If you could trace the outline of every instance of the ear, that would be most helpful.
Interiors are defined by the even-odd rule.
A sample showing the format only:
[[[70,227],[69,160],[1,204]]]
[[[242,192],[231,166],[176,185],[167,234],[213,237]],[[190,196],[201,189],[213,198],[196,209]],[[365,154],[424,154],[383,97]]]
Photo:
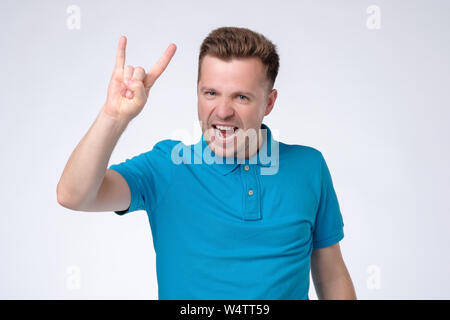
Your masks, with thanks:
[[[277,91],[276,89],[272,89],[272,90],[269,95],[268,95],[266,108],[265,113],[264,115],[267,116],[272,110],[274,106],[275,102],[277,98]]]

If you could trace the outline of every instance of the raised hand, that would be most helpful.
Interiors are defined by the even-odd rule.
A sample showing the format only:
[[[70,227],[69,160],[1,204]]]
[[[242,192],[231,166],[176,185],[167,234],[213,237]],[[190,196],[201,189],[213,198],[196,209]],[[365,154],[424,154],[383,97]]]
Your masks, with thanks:
[[[125,56],[127,39],[124,35],[120,37],[117,51],[115,67],[109,84],[106,102],[104,106],[104,111],[110,116],[119,120],[128,122],[140,113],[144,106],[148,98],[150,89],[156,80],[166,68],[173,56],[176,50],[176,44],[170,44],[164,53],[147,74],[141,66],[134,67],[130,66],[124,67],[125,63]]]

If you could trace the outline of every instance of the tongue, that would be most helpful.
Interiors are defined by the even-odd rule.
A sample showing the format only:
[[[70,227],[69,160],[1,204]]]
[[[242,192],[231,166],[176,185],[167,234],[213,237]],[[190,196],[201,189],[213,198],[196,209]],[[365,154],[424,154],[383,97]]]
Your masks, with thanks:
[[[233,134],[234,130],[224,130],[220,129],[220,131],[223,136],[227,136]]]

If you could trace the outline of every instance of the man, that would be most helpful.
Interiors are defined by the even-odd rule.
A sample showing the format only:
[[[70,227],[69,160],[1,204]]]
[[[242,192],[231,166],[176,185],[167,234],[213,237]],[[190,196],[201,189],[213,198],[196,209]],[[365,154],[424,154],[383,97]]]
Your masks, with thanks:
[[[262,35],[245,28],[226,27],[213,30],[203,42],[200,49],[197,92],[198,96],[198,116],[203,134],[198,144],[187,146],[176,140],[161,140],[149,151],[107,168],[112,150],[128,124],[144,107],[151,87],[167,66],[177,47],[172,43],[148,74],[142,67],[124,66],[126,37],[120,38],[115,67],[108,89],[107,99],[94,123],[71,155],[57,187],[57,199],[62,206],[79,211],[115,211],[118,215],[140,210],[147,210],[155,248],[159,299],[308,299],[310,269],[320,299],[356,299],[352,282],[341,255],[339,242],[343,237],[343,221],[329,171],[321,152],[311,147],[278,143],[262,120],[273,110],[278,91],[273,88],[279,65],[279,58],[274,45]],[[264,153],[270,154],[270,164]]]

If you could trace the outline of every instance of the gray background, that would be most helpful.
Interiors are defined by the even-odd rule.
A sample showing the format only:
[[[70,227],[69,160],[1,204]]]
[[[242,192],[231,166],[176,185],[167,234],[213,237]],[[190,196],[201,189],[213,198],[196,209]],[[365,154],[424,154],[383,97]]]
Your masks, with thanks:
[[[276,133],[276,138],[284,142],[312,146],[322,151],[330,169],[343,214],[345,238],[340,244],[359,299],[450,299],[449,218],[450,168],[449,135],[449,50],[450,2],[444,1],[209,1],[2,1],[0,20],[2,75],[0,79],[0,145],[1,149],[0,280],[0,298],[55,298],[68,299],[91,298],[157,299],[154,249],[146,213],[142,210],[120,217],[111,212],[91,213],[70,212],[56,202],[56,185],[70,154],[91,125],[104,102],[120,34],[128,37],[127,64],[151,68],[170,42],[177,43],[178,50],[167,70],[155,84],[145,109],[130,125],[114,150],[110,165],[150,149],[160,139],[179,138],[188,143],[196,141],[200,133],[197,121],[196,79],[198,49],[203,38],[214,28],[222,26],[248,27],[264,34],[278,46],[281,64],[276,84],[279,94],[274,111],[264,120]],[[81,29],[70,30],[67,26],[69,4],[81,8]],[[366,11],[371,4],[381,9],[380,29],[368,29],[366,22],[371,15]],[[310,299],[317,298],[311,283]]]

